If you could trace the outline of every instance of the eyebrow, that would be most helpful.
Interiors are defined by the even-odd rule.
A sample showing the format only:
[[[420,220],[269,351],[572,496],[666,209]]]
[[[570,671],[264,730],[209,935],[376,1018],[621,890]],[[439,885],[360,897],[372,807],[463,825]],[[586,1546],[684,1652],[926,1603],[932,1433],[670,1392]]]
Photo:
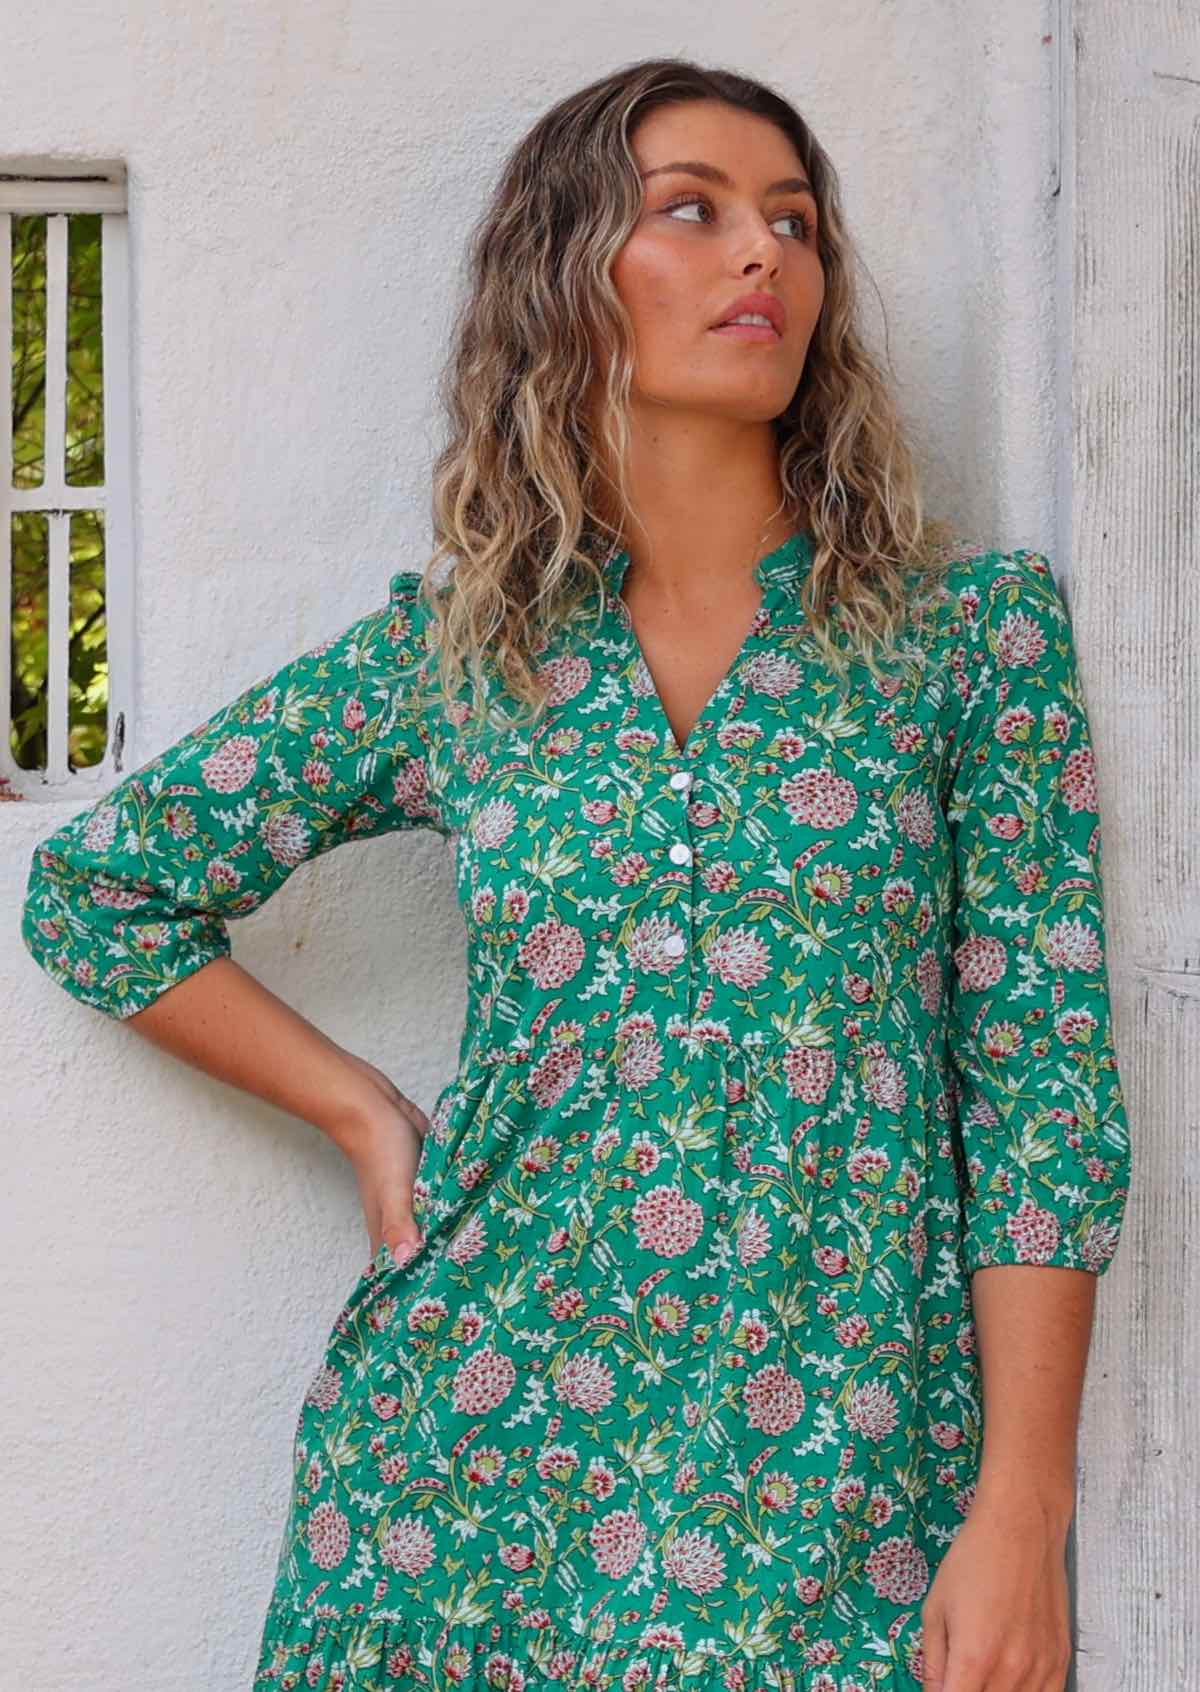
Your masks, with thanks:
[[[670,172],[690,174],[728,188],[736,186],[731,177],[720,168],[701,161],[676,161],[640,173],[643,179],[659,174]],[[766,194],[803,192],[816,197],[810,181],[804,176],[795,176],[778,180],[767,187]]]

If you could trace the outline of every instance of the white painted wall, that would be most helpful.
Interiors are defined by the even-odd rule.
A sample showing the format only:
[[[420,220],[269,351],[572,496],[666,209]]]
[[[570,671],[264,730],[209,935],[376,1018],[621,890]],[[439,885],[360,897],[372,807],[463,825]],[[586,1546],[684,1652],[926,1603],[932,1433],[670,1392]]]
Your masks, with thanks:
[[[762,74],[797,101],[839,164],[851,225],[863,249],[868,320],[884,336],[873,287],[887,304],[887,344],[928,471],[931,504],[971,536],[1058,553],[1061,515],[1056,424],[1055,8],[1051,0],[846,0],[839,6],[752,0],[736,8],[669,3],[382,6],[369,0],[81,6],[43,0],[4,38],[0,153],[123,156],[130,174],[138,674],[130,767],[153,755],[258,676],[372,605],[393,569],[425,561],[433,383],[442,355],[463,240],[506,149],[558,95],[627,60],[673,52]],[[135,1684],[163,1692],[236,1692],[247,1686],[282,1528],[294,1418],[330,1324],[368,1252],[351,1170],[318,1131],[176,1062],[52,986],[21,949],[16,928],[30,851],[73,807],[27,803],[0,807],[0,1011],[9,1034],[2,1231],[8,1362],[0,1386],[0,1626],[6,1687],[88,1692]],[[426,1107],[449,1074],[462,1018],[462,935],[444,846],[430,833],[351,846],[303,869],[263,912],[234,926],[237,959],[335,1038],[378,1063]]]

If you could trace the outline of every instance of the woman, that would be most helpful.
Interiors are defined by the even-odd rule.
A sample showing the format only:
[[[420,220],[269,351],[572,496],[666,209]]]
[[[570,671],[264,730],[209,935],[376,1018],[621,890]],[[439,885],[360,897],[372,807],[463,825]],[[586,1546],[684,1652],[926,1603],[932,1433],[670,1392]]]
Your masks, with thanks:
[[[257,684],[38,847],[22,931],[35,959],[70,992],[201,1067],[319,1125],[354,1162],[373,1253],[337,1318],[296,1428],[294,1488],[254,1684],[284,1689],[576,1686],[1046,1692],[1063,1687],[1070,1647],[1065,1567],[1078,1410],[1096,1281],[1116,1249],[1128,1182],[1128,1134],[1110,1017],[1093,753],[1066,612],[1044,555],[936,543],[884,380],[862,346],[834,168],[792,106],[759,84],[678,60],[628,66],[561,102],[516,147],[481,225],[446,391],[452,437],[435,470],[436,550],[425,570],[395,573],[386,603]],[[456,1072],[427,1116],[384,1075],[327,1039],[232,963],[226,922],[261,906],[300,864],[346,841],[423,826],[451,840],[469,943],[469,1005]]]

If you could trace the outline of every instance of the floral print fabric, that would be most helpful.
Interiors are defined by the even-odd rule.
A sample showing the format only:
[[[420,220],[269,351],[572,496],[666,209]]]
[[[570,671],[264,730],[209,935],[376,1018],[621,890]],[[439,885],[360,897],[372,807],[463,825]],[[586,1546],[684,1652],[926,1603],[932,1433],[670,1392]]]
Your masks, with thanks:
[[[34,959],[82,1003],[125,1017],[229,947],[226,921],[259,907],[302,862],[353,838],[425,826],[449,840],[468,939],[468,1007],[457,1064],[432,1110],[414,1195],[425,1244],[404,1264],[384,1244],[345,1298],[298,1414],[291,1496],[253,1684],[282,1691],[444,1692],[461,1687],[777,1692],[911,1692],[922,1683],[920,1601],[972,1503],[983,1434],[970,1275],[1014,1262],[1104,1273],[1116,1249],[1129,1182],[1129,1136],[1110,1018],[1094,760],[1066,609],[1042,554],[978,551],[955,560],[919,636],[923,662],[881,683],[859,664],[843,697],[809,643],[799,599],[813,545],[802,531],[755,566],[763,599],[739,655],[680,749],[618,593],[629,555],[609,555],[604,596],[591,596],[542,651],[554,702],[540,726],[472,734],[418,686],[429,614],[412,571],[393,577],[387,604],[254,686],[36,849],[22,931]]]

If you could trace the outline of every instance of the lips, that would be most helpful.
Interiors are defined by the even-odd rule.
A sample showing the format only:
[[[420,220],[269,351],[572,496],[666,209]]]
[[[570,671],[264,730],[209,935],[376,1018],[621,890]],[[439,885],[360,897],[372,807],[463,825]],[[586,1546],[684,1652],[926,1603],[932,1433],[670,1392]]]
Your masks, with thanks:
[[[786,313],[783,303],[778,297],[764,292],[754,292],[738,298],[727,307],[719,320],[709,327],[716,328],[727,326],[733,318],[746,314],[758,314],[766,317],[778,335],[782,336],[785,327]]]

